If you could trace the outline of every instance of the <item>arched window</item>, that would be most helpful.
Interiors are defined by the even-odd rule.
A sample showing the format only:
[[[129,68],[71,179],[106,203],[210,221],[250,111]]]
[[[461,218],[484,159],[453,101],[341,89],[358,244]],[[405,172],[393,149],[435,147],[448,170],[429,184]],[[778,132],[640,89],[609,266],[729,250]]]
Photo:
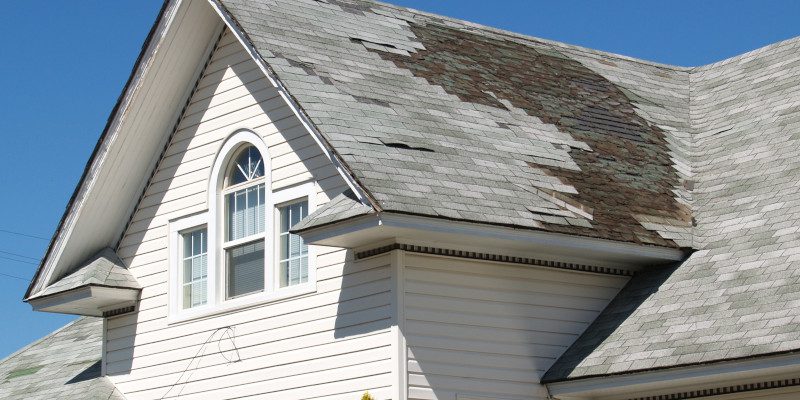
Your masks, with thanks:
[[[237,150],[228,167],[222,192],[224,207],[224,237],[222,245],[225,268],[225,297],[229,299],[265,290],[265,237],[266,215],[265,211],[266,195],[264,173],[264,159],[254,145],[244,145]]]
[[[170,318],[178,320],[262,302],[313,292],[316,288],[313,253],[300,237],[289,232],[290,228],[313,211],[317,185],[294,167],[283,167],[281,174],[283,181],[276,183],[270,179],[273,172],[267,147],[262,138],[253,132],[243,130],[235,133],[225,141],[214,162],[208,185],[208,212],[194,214],[170,221],[172,247],[171,276],[173,294],[170,307]],[[299,181],[296,176],[306,178]],[[285,178],[288,171],[290,179]]]

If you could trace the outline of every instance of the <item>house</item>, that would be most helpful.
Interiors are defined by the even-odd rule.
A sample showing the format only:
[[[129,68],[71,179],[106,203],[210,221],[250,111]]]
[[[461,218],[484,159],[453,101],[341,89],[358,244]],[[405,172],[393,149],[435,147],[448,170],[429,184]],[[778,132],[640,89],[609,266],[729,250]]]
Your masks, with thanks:
[[[663,65],[520,35],[449,18],[366,0],[166,0],[25,298],[35,310],[86,316],[0,363],[0,398],[234,399],[358,399],[366,390],[376,399],[507,400],[538,399],[792,399],[800,397],[800,63],[800,39],[790,40],[707,66],[688,68]]]

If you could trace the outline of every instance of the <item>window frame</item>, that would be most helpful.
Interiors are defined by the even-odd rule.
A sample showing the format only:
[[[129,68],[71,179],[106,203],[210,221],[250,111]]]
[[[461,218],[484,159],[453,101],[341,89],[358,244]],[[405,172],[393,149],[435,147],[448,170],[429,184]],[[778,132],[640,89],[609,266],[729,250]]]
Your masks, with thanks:
[[[316,208],[317,183],[311,179],[289,184],[273,190],[271,178],[271,159],[266,145],[261,137],[248,130],[240,130],[231,135],[225,142],[217,155],[209,178],[207,211],[170,221],[170,243],[172,248],[169,253],[170,261],[170,299],[168,323],[177,323],[234,311],[288,298],[317,292],[315,246],[308,246],[308,282],[280,288],[279,276],[278,249],[279,242],[278,207],[290,203],[307,200],[309,216]],[[264,205],[265,227],[263,235],[265,242],[265,281],[264,290],[232,298],[226,300],[226,250],[240,241],[225,242],[226,223],[225,218],[225,195],[240,188],[255,185],[252,181],[225,188],[224,184],[229,165],[242,147],[252,144],[261,154],[264,165],[265,204]],[[207,228],[208,276],[208,299],[205,305],[182,310],[179,296],[181,292],[179,262],[181,234],[203,226]],[[253,236],[249,236],[245,242],[254,241]]]
[[[216,272],[212,267],[210,249],[211,240],[208,234],[208,212],[183,217],[169,222],[170,241],[169,258],[169,276],[171,282],[168,286],[170,291],[168,307],[172,316],[188,317],[205,313],[211,308],[212,302],[215,276]],[[204,228],[207,233],[207,276],[206,280],[207,288],[207,296],[206,303],[197,307],[183,308],[182,298],[183,294],[183,235]]]

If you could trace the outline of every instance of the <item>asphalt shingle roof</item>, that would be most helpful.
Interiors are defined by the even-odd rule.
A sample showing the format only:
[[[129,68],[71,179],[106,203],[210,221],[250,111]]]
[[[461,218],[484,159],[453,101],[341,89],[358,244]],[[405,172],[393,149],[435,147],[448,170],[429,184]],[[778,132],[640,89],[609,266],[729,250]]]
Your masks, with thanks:
[[[670,247],[690,246],[690,196],[684,185],[688,172],[688,73],[682,69],[657,65],[476,26],[465,22],[419,13],[393,6],[361,1],[278,0],[274,1],[225,0],[224,4],[280,80],[383,211],[406,213],[460,220],[513,226]]]
[[[691,114],[695,130],[693,164],[696,181],[694,196],[697,251],[679,266],[641,274],[633,279],[598,319],[546,374],[545,380],[559,380],[786,352],[800,349],[800,164],[800,40],[793,39],[728,60],[693,70]]]
[[[113,250],[109,248],[105,248],[76,268],[70,273],[58,281],[52,284],[39,293],[31,297],[31,299],[56,294],[87,285],[96,285],[123,288],[141,289],[141,287],[135,278],[127,269],[122,261]]]
[[[644,272],[631,283],[546,375],[544,380],[559,380],[742,357],[800,349],[800,193],[800,40],[792,40],[712,65],[695,68],[665,66],[515,34],[385,4],[355,0],[222,0],[223,4],[276,75],[381,210],[520,227],[660,246],[693,248],[697,251],[683,264]],[[313,215],[325,219],[303,223],[300,230],[352,216],[357,206],[352,198],[341,198]]]
[[[80,318],[1,361],[0,362],[0,398],[5,399],[45,400],[62,399],[113,400],[124,400],[124,396],[116,389],[109,379],[100,376],[100,363],[102,347],[102,319],[85,317]]]

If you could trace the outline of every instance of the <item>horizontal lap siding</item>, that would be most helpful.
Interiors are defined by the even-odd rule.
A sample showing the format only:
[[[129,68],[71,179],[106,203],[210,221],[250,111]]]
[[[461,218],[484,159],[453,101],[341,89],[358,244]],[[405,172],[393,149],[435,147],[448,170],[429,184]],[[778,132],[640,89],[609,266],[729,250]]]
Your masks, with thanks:
[[[408,348],[408,382],[410,399],[454,400],[472,396],[493,399],[546,399],[546,392],[538,379],[547,369],[585,329],[626,282],[627,278],[443,257],[406,254],[404,272],[404,331]]]
[[[168,221],[207,209],[207,185],[213,161],[225,138],[238,128],[247,128],[262,136],[270,150],[273,190],[313,179],[318,182],[317,207],[345,189],[344,182],[266,78],[230,33],[226,33],[215,51],[157,170],[154,174],[117,250],[143,287],[138,313],[109,319],[106,335],[106,370],[117,386],[130,399],[180,398],[191,399],[261,398],[266,399],[357,398],[365,389],[388,398],[390,383],[390,270],[387,256],[356,263],[346,260],[346,251],[328,248],[317,248],[317,292],[186,323],[168,324]],[[218,328],[233,326],[239,362],[229,340]]]

